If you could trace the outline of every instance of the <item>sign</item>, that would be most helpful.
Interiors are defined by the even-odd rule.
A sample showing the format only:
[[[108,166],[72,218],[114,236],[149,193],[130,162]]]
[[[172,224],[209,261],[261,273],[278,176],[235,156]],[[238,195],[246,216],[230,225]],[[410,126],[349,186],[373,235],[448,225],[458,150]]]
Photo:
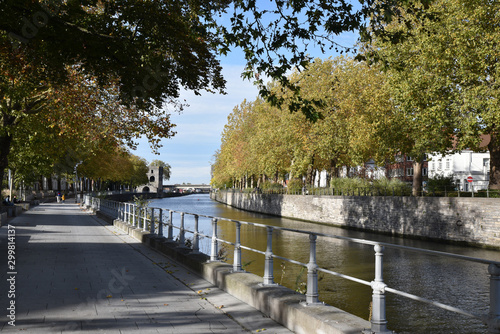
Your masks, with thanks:
[[[472,176],[468,176],[467,179],[468,182],[471,183],[473,182],[473,177]]]

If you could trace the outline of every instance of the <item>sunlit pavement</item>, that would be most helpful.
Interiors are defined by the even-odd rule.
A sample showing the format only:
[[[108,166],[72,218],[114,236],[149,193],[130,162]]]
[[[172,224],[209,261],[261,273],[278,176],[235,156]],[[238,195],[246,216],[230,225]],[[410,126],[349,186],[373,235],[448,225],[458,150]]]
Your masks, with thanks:
[[[9,221],[10,226],[1,226],[0,263],[0,310],[0,328],[2,332],[56,333],[61,332],[140,333],[234,333],[262,332],[267,333],[292,333],[259,312],[192,273],[181,265],[139,243],[121,231],[80,209],[78,205],[66,202],[40,205]]]

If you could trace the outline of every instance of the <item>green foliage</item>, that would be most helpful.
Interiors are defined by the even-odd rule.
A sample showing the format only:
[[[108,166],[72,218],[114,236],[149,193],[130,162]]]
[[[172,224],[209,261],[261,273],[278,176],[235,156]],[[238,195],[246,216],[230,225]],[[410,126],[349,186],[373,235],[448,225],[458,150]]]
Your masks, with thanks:
[[[271,192],[276,191],[280,191],[284,188],[283,187],[281,184],[277,183],[267,180],[260,185],[261,190],[267,192],[267,191]]]
[[[368,180],[359,178],[332,178],[330,182],[330,187],[334,189],[337,192],[342,191],[346,192],[349,191],[351,192],[355,190],[361,189],[365,189],[370,187],[370,183]]]
[[[148,182],[147,173],[149,169],[146,160],[142,158],[136,156],[132,156],[131,163],[132,163],[132,167],[130,175],[129,184],[133,187],[134,187],[145,184]]]
[[[301,87],[303,97],[309,99],[322,99],[323,103],[317,106],[322,115],[322,121],[311,122],[301,113],[291,113],[285,108],[278,108],[260,99],[250,103],[245,101],[233,110],[224,129],[220,150],[215,154],[214,179],[219,183],[224,183],[230,180],[241,180],[252,175],[264,175],[277,181],[279,175],[288,175],[290,179],[306,176],[306,183],[311,184],[314,170],[331,170],[346,165],[362,164],[372,158],[380,162],[385,161],[392,153],[380,144],[382,136],[386,136],[386,116],[391,109],[384,85],[384,78],[380,72],[375,69],[371,69],[364,63],[359,63],[347,57],[324,60],[316,59],[305,72],[293,72],[288,79]],[[292,92],[274,82],[267,87],[281,95],[285,104],[293,103]]]
[[[493,190],[489,189],[491,190],[479,190],[475,196],[480,197],[498,198],[500,198],[500,190]]]
[[[488,146],[491,155],[490,174],[490,187],[500,189],[500,143],[497,136],[500,132],[499,84],[500,58],[498,51],[500,36],[500,2],[485,0],[471,2],[464,0],[437,0],[425,4],[417,1],[411,5],[399,3],[394,4],[393,19],[383,27],[384,34],[372,34],[364,47],[364,56],[376,61],[388,75],[390,93],[395,104],[394,127],[388,131],[398,135],[399,140],[393,141],[401,152],[417,157],[429,152],[447,153],[451,149],[460,150],[466,148],[479,149],[480,134],[491,134],[491,140]]]
[[[437,175],[432,178],[429,178],[427,182],[427,189],[428,193],[433,193],[433,194],[437,193],[441,193],[455,191],[456,189],[455,179],[451,176]]]
[[[301,192],[304,185],[303,181],[300,179],[293,179],[288,181],[287,188],[288,193],[299,193]]]
[[[295,285],[294,290],[299,293],[301,294],[305,294],[307,291],[307,284],[303,279],[304,274],[307,274],[307,268],[305,267],[301,267],[300,271],[296,277],[295,281]]]
[[[331,187],[334,191],[335,194],[372,195],[382,196],[403,195],[408,195],[411,193],[411,189],[408,184],[398,179],[387,179],[386,177],[372,181],[360,178],[332,178],[331,183]]]
[[[378,179],[373,181],[373,187],[378,194],[393,195],[391,194],[398,195],[409,194],[411,190],[408,183],[406,183],[399,179],[393,178],[394,179],[389,179],[385,178]]]
[[[134,204],[141,208],[149,207],[148,206],[150,201],[146,198],[141,196],[135,196],[134,194],[133,199]]]

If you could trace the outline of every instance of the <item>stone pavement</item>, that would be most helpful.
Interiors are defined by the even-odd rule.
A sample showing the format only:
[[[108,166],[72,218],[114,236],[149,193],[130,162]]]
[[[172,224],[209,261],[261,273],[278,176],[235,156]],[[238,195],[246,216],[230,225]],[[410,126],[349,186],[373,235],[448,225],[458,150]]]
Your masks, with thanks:
[[[122,232],[81,209],[74,203],[51,203],[38,206],[9,221],[9,226],[0,227],[0,332],[57,333],[61,332],[112,333],[245,333],[252,332],[273,333],[292,333],[259,312],[192,273],[181,265],[143,245]]]

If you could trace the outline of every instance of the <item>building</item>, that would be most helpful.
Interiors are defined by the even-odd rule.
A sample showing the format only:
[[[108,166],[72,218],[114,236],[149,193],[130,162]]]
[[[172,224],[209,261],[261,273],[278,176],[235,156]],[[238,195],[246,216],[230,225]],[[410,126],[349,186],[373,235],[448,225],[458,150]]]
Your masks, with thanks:
[[[429,171],[429,177],[433,178],[439,175],[446,176],[451,176],[461,191],[481,190],[488,189],[490,169],[490,155],[487,148],[490,139],[490,135],[482,135],[479,147],[483,150],[478,152],[468,149],[457,152],[444,155],[438,154],[430,154]]]
[[[154,193],[163,193],[163,167],[149,166],[149,170],[147,176],[149,181],[147,184],[139,186],[136,189],[137,192]]]
[[[408,183],[413,183],[414,170],[413,165],[414,160],[413,157],[406,155],[397,155],[394,163],[386,165],[385,169],[386,171],[386,178],[391,179],[396,178]],[[428,156],[426,155],[423,162],[422,167],[422,175],[424,182],[428,177]]]
[[[447,176],[451,176],[461,191],[476,191],[488,188],[490,168],[490,157],[489,152],[474,152],[471,150],[465,150],[460,152],[448,155],[440,155],[436,154],[430,155],[431,160],[429,163],[429,177],[432,178],[439,175]],[[472,183],[467,179],[472,176]]]

